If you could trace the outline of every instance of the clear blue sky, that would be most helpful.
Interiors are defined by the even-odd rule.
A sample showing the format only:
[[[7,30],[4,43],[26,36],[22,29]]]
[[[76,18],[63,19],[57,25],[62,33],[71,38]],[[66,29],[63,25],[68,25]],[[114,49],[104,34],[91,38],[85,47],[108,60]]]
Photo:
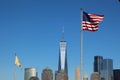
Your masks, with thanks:
[[[67,42],[68,63],[69,65],[69,80],[75,80],[75,68],[76,66],[80,66],[80,23],[81,25],[80,16],[80,8],[83,8],[85,12],[92,13],[96,13],[105,15],[105,17],[103,21],[99,24],[99,30],[96,32],[92,32],[84,31],[83,33],[84,39],[83,43],[84,61],[84,67],[85,71],[88,76],[93,72],[93,60],[95,55],[100,55],[104,57],[105,58],[109,58],[113,59],[114,64],[114,68],[120,68],[120,35],[120,2],[117,1],[119,0],[0,0],[0,80],[13,80],[14,74],[14,53],[16,52],[22,63],[23,68],[36,67],[38,72],[38,76],[41,80],[41,72],[46,66],[50,67],[53,71],[54,72],[57,70],[58,66],[59,40],[60,41],[62,37],[62,26],[64,26],[65,32],[65,39]],[[20,71],[18,67],[17,69],[17,80],[24,80],[24,70]]]

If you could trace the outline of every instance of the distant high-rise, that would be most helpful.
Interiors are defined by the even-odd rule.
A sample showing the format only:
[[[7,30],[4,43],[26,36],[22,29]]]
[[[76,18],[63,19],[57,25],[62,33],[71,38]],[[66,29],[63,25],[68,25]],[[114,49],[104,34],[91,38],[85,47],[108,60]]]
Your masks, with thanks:
[[[101,74],[101,71],[103,67],[102,68],[103,64],[103,57],[101,56],[94,56],[94,72],[99,72],[97,73]]]
[[[53,73],[51,69],[47,68],[45,68],[42,72],[41,76],[41,80],[53,80]]]
[[[67,44],[67,43],[64,39],[64,30],[63,33],[63,37],[61,41],[60,42],[59,55],[59,60],[58,67],[58,71],[62,71],[61,70],[65,72],[67,74],[68,74],[68,70],[67,57],[67,46],[66,48]]]
[[[34,77],[34,80],[36,76],[37,78],[37,72],[36,68],[25,68],[24,79],[25,80],[31,80],[32,77]]]
[[[75,72],[75,80],[80,80],[80,68],[78,67],[76,67]]]
[[[100,76],[98,72],[93,72],[91,75],[91,79],[89,80],[101,80]]]
[[[113,80],[113,60],[111,59],[103,59],[103,68],[101,72],[101,79],[104,80]]]
[[[115,69],[113,70],[114,78],[113,80],[120,80],[120,69]]]

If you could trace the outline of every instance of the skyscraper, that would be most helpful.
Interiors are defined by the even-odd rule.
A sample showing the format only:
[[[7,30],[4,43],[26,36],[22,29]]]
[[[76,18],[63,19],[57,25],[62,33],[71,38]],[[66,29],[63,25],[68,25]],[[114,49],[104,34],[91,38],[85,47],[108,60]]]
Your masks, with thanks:
[[[41,76],[41,80],[53,80],[53,73],[51,69],[47,68],[45,68],[42,72]]]
[[[103,59],[103,68],[101,74],[101,75],[102,78],[100,79],[105,80],[113,80],[113,60],[111,59]]]
[[[103,67],[102,68],[103,64],[103,57],[101,56],[94,56],[94,72],[99,72],[97,73],[101,74],[101,71]]]
[[[62,36],[62,40],[60,41],[59,54],[58,67],[58,69],[55,73],[55,80],[68,80],[68,71],[67,58],[67,43],[64,39],[64,29],[62,33],[63,35]]]
[[[68,70],[67,59],[67,50],[66,45],[67,47],[67,43],[64,39],[64,30],[63,32],[63,37],[61,41],[60,42],[59,55],[59,60],[58,67],[58,71],[62,70],[63,71],[67,74],[68,74]]]

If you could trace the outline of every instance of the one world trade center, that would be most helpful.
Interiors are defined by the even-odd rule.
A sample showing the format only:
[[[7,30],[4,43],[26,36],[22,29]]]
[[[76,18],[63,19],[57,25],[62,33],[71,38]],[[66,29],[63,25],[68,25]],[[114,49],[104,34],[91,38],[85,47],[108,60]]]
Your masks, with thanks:
[[[67,74],[68,74],[68,70],[67,59],[67,46],[66,48],[67,44],[67,43],[64,39],[64,31],[63,33],[63,37],[61,41],[60,42],[59,55],[59,60],[58,67],[58,71],[64,70],[63,71]]]

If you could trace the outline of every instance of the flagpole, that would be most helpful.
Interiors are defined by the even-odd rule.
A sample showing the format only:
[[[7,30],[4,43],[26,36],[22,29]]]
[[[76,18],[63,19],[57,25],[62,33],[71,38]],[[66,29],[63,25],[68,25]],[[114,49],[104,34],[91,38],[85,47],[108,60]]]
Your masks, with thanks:
[[[16,80],[16,66],[15,62],[16,58],[16,54],[15,52],[14,61],[14,80]]]
[[[80,9],[81,15],[81,24],[80,37],[80,80],[83,80],[84,69],[83,68],[83,32],[81,31],[83,31],[82,27],[83,15],[83,9],[82,8]]]

